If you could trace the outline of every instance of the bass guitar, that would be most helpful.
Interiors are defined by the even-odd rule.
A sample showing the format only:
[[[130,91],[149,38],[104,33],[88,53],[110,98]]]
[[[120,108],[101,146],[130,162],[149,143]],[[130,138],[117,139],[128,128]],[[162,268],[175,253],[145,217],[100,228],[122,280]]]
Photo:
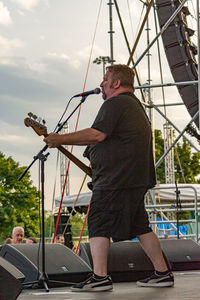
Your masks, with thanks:
[[[24,121],[25,126],[30,127],[40,136],[48,137],[47,126],[46,128],[45,122],[43,119],[41,124],[41,118],[40,121],[37,121],[37,116],[31,113],[27,113],[29,117],[25,118]],[[84,172],[89,176],[92,177],[92,173],[91,168],[86,165],[76,157],[70,152],[62,146],[58,146],[57,149],[62,152],[65,156],[75,164]]]

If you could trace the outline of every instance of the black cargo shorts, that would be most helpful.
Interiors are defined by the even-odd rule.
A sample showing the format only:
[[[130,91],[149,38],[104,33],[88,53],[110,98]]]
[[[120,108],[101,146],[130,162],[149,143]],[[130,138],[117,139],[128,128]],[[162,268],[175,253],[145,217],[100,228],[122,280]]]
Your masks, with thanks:
[[[98,237],[104,237],[111,238],[115,241],[129,240],[139,235],[147,233],[153,231],[149,226],[149,222],[147,213],[145,209],[144,202],[144,196],[147,191],[147,187],[142,187],[140,188],[136,188],[120,190],[94,190],[92,196],[88,218],[88,224],[89,238]]]

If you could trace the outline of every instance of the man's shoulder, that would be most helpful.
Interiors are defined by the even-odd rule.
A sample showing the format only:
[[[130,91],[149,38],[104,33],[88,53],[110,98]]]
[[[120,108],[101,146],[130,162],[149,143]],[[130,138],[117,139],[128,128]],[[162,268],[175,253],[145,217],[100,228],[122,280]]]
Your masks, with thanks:
[[[129,105],[141,105],[140,100],[132,93],[128,92],[126,93],[122,93],[116,96],[110,98],[104,102],[105,106],[110,105],[110,106],[115,105],[121,105],[122,107],[122,104]]]

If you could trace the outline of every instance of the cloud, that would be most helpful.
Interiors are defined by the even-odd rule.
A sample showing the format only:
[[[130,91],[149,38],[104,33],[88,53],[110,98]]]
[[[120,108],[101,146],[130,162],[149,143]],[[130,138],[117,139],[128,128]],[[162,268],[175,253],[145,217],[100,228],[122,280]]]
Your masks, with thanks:
[[[13,0],[13,2],[17,3],[20,7],[26,10],[31,10],[39,4],[40,1],[41,3],[41,0]]]
[[[27,97],[35,103],[41,101],[41,99],[46,99],[54,97],[59,95],[59,90],[54,86],[43,79],[38,77],[38,74],[36,74],[26,67],[27,66],[12,66],[14,67],[2,66],[0,68],[0,80],[1,84],[0,89],[0,95],[4,97],[13,97],[14,100],[19,99],[27,99]]]
[[[22,41],[18,39],[8,39],[1,35],[0,36],[0,54],[1,58],[0,65],[11,64],[11,65],[15,64],[13,59],[11,55],[15,52],[13,51],[18,48],[24,48],[26,44]]]
[[[0,25],[11,25],[13,23],[11,18],[10,13],[7,7],[6,8],[2,2],[0,2]]]

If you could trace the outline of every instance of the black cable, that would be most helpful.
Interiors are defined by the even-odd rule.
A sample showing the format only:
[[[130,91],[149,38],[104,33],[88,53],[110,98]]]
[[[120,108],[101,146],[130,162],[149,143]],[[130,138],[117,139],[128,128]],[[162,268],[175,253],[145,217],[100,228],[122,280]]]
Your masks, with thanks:
[[[60,119],[57,124],[53,132],[55,132],[58,127],[61,126],[61,122],[64,116],[67,111],[68,108],[71,101],[74,97],[70,98],[70,99],[67,104],[65,109],[61,117],[60,118]]]

